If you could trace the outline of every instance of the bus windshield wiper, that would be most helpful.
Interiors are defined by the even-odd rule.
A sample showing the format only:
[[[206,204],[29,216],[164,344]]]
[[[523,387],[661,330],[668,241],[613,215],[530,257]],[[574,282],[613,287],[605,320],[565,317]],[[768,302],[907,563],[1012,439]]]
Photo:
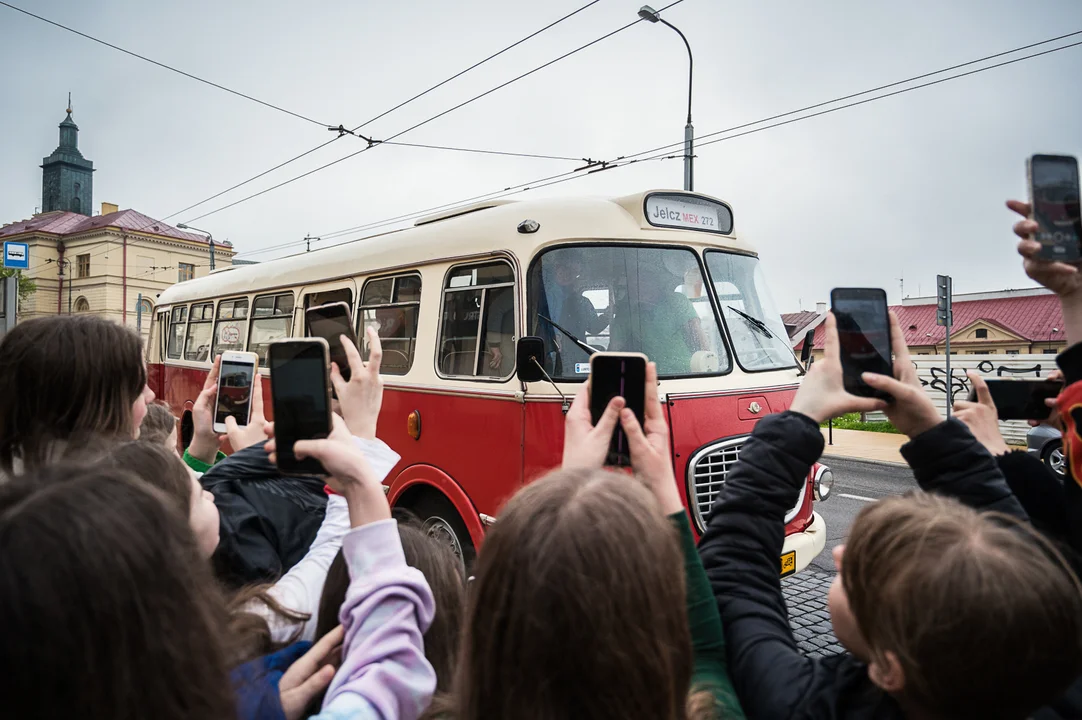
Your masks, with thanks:
[[[538,316],[539,317],[547,322],[574,342],[589,355],[595,354],[598,351],[584,342],[546,316],[539,313]]]
[[[763,321],[728,304],[727,308],[742,317],[749,325],[758,330],[769,338],[776,339],[784,344],[790,351],[796,363],[801,375],[806,374],[807,370],[800,362],[790,343],[783,340]]]

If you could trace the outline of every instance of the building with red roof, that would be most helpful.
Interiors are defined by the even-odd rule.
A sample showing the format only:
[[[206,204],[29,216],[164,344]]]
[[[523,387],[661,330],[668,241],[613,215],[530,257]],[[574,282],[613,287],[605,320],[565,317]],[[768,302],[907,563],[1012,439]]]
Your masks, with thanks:
[[[42,213],[0,227],[0,242],[26,243],[30,269],[21,272],[33,280],[38,289],[19,305],[19,320],[71,312],[97,314],[148,331],[157,295],[173,283],[209,274],[213,255],[214,268],[230,267],[234,251],[229,242],[210,242],[206,236],[184,231],[132,209],[122,210],[112,203],[102,203],[100,215],[92,215],[92,183],[93,163],[83,157],[78,148],[78,131],[69,108],[60,128],[60,145],[42,164]]]
[[[1044,288],[1027,289],[953,295],[953,325],[950,336],[951,354],[1054,354],[1067,347],[1059,298]],[[947,329],[936,324],[937,301],[934,297],[908,298],[890,308],[898,317],[907,344],[914,355],[943,354]],[[815,326],[813,354],[818,357],[822,352],[824,339],[821,320],[805,322],[803,332],[790,332],[796,352],[802,351],[806,329]],[[786,323],[803,319],[805,313],[782,315]],[[825,306],[820,316],[825,319]]]

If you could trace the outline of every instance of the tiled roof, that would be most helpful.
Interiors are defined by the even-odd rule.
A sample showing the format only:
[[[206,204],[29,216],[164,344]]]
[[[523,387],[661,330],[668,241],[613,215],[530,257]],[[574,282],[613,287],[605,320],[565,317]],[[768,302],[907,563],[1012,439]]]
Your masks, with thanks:
[[[795,338],[819,317],[819,313],[812,311],[801,311],[796,313],[783,314],[782,317],[783,322],[787,329],[790,327],[794,328],[790,332],[790,338]]]
[[[1058,297],[1049,292],[1044,294],[966,301],[956,301],[953,305],[953,334],[980,320],[995,325],[1032,343],[1053,340],[1061,341],[1065,339],[1062,314]],[[918,305],[890,306],[897,316],[908,346],[924,346],[943,343],[946,329],[936,324],[936,303]],[[824,338],[822,330],[816,329],[814,349],[822,349]]]
[[[90,217],[73,212],[57,211],[36,215],[29,219],[13,223],[0,227],[0,238],[31,232],[38,232],[62,235],[71,235],[98,228],[112,227],[207,244],[205,236],[182,231],[168,224],[149,217],[135,210],[127,209],[105,215]]]

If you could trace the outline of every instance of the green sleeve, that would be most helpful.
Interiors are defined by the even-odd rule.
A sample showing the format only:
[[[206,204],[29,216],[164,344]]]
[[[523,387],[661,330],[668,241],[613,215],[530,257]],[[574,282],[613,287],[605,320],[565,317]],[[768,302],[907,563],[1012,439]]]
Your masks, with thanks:
[[[183,455],[183,461],[193,470],[198,473],[205,473],[213,466],[193,457],[186,448]],[[214,463],[219,462],[227,457],[222,451],[218,451]]]
[[[728,671],[724,636],[720,617],[711,587],[698,553],[686,513],[682,511],[668,517],[678,532],[684,557],[687,592],[687,610],[694,655],[694,667],[692,681],[692,690],[706,690],[712,693],[722,711],[721,717],[728,719],[745,717],[735,693]]]

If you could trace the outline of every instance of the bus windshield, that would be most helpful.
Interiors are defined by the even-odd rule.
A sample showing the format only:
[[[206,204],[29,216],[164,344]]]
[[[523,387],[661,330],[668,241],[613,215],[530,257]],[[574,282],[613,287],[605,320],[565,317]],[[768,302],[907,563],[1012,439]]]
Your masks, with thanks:
[[[771,295],[758,257],[715,251],[707,251],[705,255],[706,264],[741,368],[750,371],[770,370],[796,367],[796,362],[787,340],[787,334]]]
[[[589,356],[594,351],[640,352],[656,363],[661,377],[699,376],[729,372],[732,366],[696,256],[691,250],[619,245],[564,246],[545,252],[531,264],[528,280],[528,333],[545,340],[545,370],[551,377],[567,380],[584,380],[589,374]]]

